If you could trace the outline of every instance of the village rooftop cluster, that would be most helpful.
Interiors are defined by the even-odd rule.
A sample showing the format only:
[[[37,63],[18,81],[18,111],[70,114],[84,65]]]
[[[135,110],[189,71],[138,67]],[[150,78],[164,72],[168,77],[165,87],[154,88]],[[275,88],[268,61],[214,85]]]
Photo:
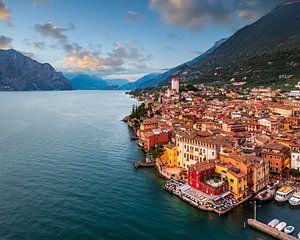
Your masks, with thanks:
[[[198,91],[186,89],[180,93],[180,79],[172,78],[171,88],[164,88],[157,92],[145,91],[134,96],[143,102],[139,107],[134,106],[131,114],[128,119],[128,123],[135,131],[138,144],[148,155],[155,159],[155,164],[161,176],[172,180],[167,183],[166,187],[174,193],[180,194],[184,199],[201,208],[223,212],[235,205],[248,199],[266,188],[269,184],[278,182],[282,185],[296,186],[296,181],[300,174],[300,103],[296,90],[286,94],[280,94],[278,90],[273,90],[269,87],[251,88],[246,95],[240,93],[219,88],[201,86],[201,97]],[[225,98],[207,98],[202,96],[217,96],[223,94]]]

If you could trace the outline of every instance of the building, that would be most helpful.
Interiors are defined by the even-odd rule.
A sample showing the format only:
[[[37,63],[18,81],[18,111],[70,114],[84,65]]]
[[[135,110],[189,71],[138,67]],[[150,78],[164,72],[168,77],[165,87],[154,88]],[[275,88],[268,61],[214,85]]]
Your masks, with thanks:
[[[206,161],[204,162],[199,162],[193,165],[190,165],[188,169],[188,184],[192,187],[197,189],[209,195],[213,195],[214,196],[219,195],[228,190],[227,180],[222,179],[220,174],[215,173],[215,165],[212,160],[211,162]]]
[[[236,200],[240,201],[244,199],[248,195],[247,178],[247,173],[244,172],[240,169],[229,163],[222,162],[218,160],[215,164],[215,172],[221,175],[221,179],[222,179],[227,182],[228,186],[228,190],[233,194]]]
[[[169,167],[177,167],[177,154],[178,156],[177,146],[174,144],[170,144],[172,143],[165,145],[164,146],[164,152],[160,158],[161,164],[166,166]]]
[[[291,169],[298,169],[296,170],[300,171],[300,144],[292,144],[291,147]]]
[[[195,132],[191,133],[185,133],[176,133],[176,141],[178,152],[178,166],[188,170],[188,167],[199,162],[217,158],[218,149],[217,140],[211,137],[207,137],[199,136],[199,134]]]
[[[230,164],[238,168],[243,172],[246,173],[246,177],[247,185],[248,189],[252,191],[253,192],[257,192],[267,186],[268,182],[269,184],[270,165],[269,161],[268,161],[256,156],[243,154],[244,155],[232,154],[228,154],[227,156],[223,155],[220,155],[220,161],[224,163]]]
[[[174,93],[178,94],[179,92],[179,79],[177,78],[172,78],[171,89]]]
[[[268,131],[273,132],[271,131],[276,131],[278,130],[279,122],[278,120],[271,118],[261,118],[263,119],[259,119],[258,122],[259,125],[266,128]]]
[[[263,159],[269,161],[270,163],[270,172],[277,174],[282,174],[283,171],[285,167],[289,167],[290,163],[290,151],[289,147],[286,146],[275,141],[272,142],[262,146],[261,149],[261,155]]]
[[[149,150],[157,145],[161,145],[165,144],[169,142],[169,131],[164,129],[151,129],[153,130],[149,130],[143,133],[142,137],[139,142],[139,144],[145,151],[149,151]]]
[[[141,123],[140,128],[140,130],[143,130],[141,131],[146,130],[156,129],[158,128],[158,124],[160,120],[159,118],[148,118],[150,119],[146,119]]]

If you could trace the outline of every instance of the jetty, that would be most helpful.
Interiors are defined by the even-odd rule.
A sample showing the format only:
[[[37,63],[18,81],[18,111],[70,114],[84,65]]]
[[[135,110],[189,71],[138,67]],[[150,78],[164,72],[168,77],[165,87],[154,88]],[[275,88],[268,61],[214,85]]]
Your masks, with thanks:
[[[291,235],[289,235],[274,228],[270,227],[267,225],[254,219],[248,219],[247,222],[249,226],[258,230],[275,238],[281,240],[297,240],[297,238]]]
[[[142,161],[138,161],[134,163],[134,166],[136,169],[141,168],[150,168],[155,167],[155,162],[148,162]]]

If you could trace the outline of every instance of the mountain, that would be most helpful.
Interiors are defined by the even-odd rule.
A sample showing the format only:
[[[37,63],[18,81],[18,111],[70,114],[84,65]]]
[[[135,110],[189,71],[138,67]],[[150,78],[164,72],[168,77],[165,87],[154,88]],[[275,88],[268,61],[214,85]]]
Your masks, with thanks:
[[[169,70],[163,73],[153,73],[146,75],[140,79],[139,79],[135,82],[133,82],[123,86],[122,89],[131,90],[139,89],[140,88],[144,88],[155,87],[163,83],[174,74],[178,74],[182,73],[185,69],[197,62],[201,61],[206,55],[210,54],[210,53],[224,42],[227,40],[225,38],[216,42],[213,47],[208,50],[199,56],[195,58],[188,62],[184,63]]]
[[[69,78],[75,88],[79,90],[114,90],[118,89],[124,85],[129,83],[129,81],[125,79],[110,79],[106,80],[101,78],[101,77],[91,75],[83,74],[67,74],[66,76]]]
[[[121,87],[129,83],[130,82],[126,79],[109,79],[105,80],[105,81],[108,86],[116,86],[116,85],[120,87]]]
[[[160,75],[160,73],[151,73],[146,75],[134,82],[132,82],[121,87],[121,89],[126,90],[132,90],[141,88],[145,88],[155,86],[157,83],[157,85],[162,82],[159,81],[159,82],[154,81],[156,80],[154,79]]]
[[[46,63],[42,64],[26,56],[15,50],[9,49],[11,50],[0,50],[0,91],[15,91],[38,90],[69,90],[73,89],[71,83],[64,77],[62,73],[56,72],[54,68],[50,64]]]
[[[300,72],[300,2],[297,1],[283,4],[275,8],[271,12],[252,24],[244,27],[231,36],[228,40],[198,61],[194,61],[189,67],[183,67],[184,71],[182,70],[174,76],[180,77],[183,82],[190,83],[209,83],[218,82],[222,84],[237,81],[244,81],[248,86],[261,85],[283,85],[289,84],[293,76],[299,76]]]
[[[84,74],[82,74],[75,76],[76,77],[70,79],[71,82],[74,87],[79,90],[103,90],[108,88],[109,87],[105,81],[95,76],[92,76]]]

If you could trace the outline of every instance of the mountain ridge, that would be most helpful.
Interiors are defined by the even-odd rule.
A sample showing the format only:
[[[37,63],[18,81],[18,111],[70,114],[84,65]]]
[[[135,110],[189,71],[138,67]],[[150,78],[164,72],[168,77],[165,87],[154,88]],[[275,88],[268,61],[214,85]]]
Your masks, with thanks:
[[[48,90],[72,90],[73,88],[70,82],[65,78],[61,72],[57,72],[49,63],[40,63],[21,53],[13,49],[5,50],[0,50],[0,91],[21,91]]]
[[[184,82],[192,84],[199,83],[207,83],[220,82],[227,83],[231,81],[241,82],[244,81],[249,85],[272,85],[276,86],[282,79],[286,75],[294,76],[300,73],[299,67],[300,59],[300,2],[279,5],[270,12],[255,22],[240,29],[213,51],[202,59],[185,69],[185,74],[180,73],[174,75],[180,78]]]

